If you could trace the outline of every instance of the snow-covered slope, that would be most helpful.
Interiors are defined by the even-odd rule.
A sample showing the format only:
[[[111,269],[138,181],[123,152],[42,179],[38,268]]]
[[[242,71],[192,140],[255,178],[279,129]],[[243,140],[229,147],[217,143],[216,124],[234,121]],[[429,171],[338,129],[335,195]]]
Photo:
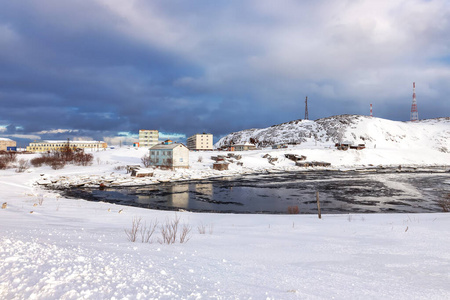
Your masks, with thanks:
[[[450,118],[443,118],[424,120],[417,122],[402,122],[357,115],[339,115],[313,121],[309,120],[297,120],[261,129],[249,129],[229,134],[218,141],[215,146],[220,147],[224,145],[253,142],[262,147],[283,143],[311,144],[328,146],[340,141],[349,141],[356,144],[363,143],[372,148],[376,146],[405,149],[416,148],[430,148],[444,152],[450,151]]]

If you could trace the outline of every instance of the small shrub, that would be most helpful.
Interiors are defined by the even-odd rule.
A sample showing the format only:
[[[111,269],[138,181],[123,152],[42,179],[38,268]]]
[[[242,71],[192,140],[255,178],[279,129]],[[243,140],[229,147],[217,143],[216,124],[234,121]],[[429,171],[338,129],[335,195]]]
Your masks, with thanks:
[[[288,209],[288,214],[299,214],[300,210],[299,212],[299,207],[297,206],[289,206]]]
[[[64,168],[65,164],[66,164],[65,161],[62,161],[54,160],[50,162],[50,165],[52,169],[56,170]]]
[[[444,199],[438,201],[438,205],[442,208],[443,212],[449,212],[450,210],[450,194],[447,194],[444,198]]]
[[[0,156],[0,169],[7,169],[7,168],[9,164],[8,160],[3,156]]]
[[[199,234],[206,234],[207,228],[210,235],[211,234],[213,233],[213,225],[211,224],[207,226],[202,223],[197,227]]]
[[[144,166],[146,168],[150,167],[152,164],[152,160],[149,153],[145,155],[141,158],[141,162]]]
[[[181,243],[185,243],[189,241],[191,237],[190,234],[192,228],[191,226],[187,224],[183,224],[183,225],[179,238],[179,242]]]
[[[203,156],[199,156],[198,159],[199,164],[200,163],[203,162]]]
[[[158,221],[156,220],[154,221],[152,221],[147,227],[147,223],[145,222],[143,226],[142,225],[140,229],[141,241],[143,243],[151,243],[151,238],[153,235],[158,225]]]
[[[0,169],[7,169],[12,163],[16,162],[17,157],[17,153],[13,152],[7,152],[5,151],[0,154]]]
[[[29,161],[25,159],[21,159],[18,161],[18,165],[16,171],[17,172],[23,172],[28,169],[29,169],[30,165]]]
[[[3,156],[5,156],[8,162],[12,163],[16,162],[17,158],[17,153],[15,152],[8,152]]]
[[[73,160],[76,165],[86,166],[91,165],[94,158],[93,154],[84,153],[84,150],[80,149],[82,150],[77,151],[73,156]]]
[[[206,227],[203,223],[201,224],[197,227],[199,234],[205,234],[206,232]]]
[[[136,241],[137,235],[140,229],[142,218],[140,217],[134,217],[132,221],[132,225],[131,229],[125,229],[125,232],[129,241],[134,242]]]
[[[160,226],[161,232],[161,239],[158,241],[162,244],[172,244],[176,242],[177,234],[179,226],[180,216],[179,218],[176,214],[175,216],[176,217],[172,220],[167,219],[165,224],[164,224]]]
[[[84,149],[78,149],[74,150],[68,147],[67,147],[61,151],[54,151],[46,153],[41,154],[41,156],[31,159],[30,162],[34,167],[40,167],[45,164],[51,167],[56,170],[64,167],[68,163],[73,163],[77,165],[86,166],[91,165],[94,158],[92,154],[84,153]]]
[[[139,235],[142,243],[152,243],[152,237],[159,227],[161,236],[156,240],[161,244],[173,244],[177,242],[182,243],[186,243],[191,239],[191,235],[190,235],[192,228],[189,224],[183,224],[180,232],[180,218],[176,214],[174,219],[167,219],[165,223],[160,225],[157,220],[150,222],[148,226],[147,223],[142,223],[142,217],[134,217],[132,220],[131,229],[124,229],[126,235],[128,240],[132,242],[136,242]]]
[[[36,157],[30,160],[31,165],[33,165],[33,167],[40,167],[46,162],[46,158],[43,156],[39,156],[41,157]]]
[[[40,206],[42,206],[44,201],[44,196],[42,194],[38,194],[37,197],[37,201]]]

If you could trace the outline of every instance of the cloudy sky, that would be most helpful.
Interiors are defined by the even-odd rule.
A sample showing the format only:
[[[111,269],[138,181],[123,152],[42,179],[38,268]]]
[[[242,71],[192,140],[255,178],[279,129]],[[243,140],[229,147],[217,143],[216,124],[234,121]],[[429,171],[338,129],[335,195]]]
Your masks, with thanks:
[[[374,116],[401,121],[409,120],[412,97],[412,84],[415,80],[419,119],[450,116],[450,2],[446,0],[313,1],[267,0],[241,1],[225,0],[176,1],[158,0],[58,0],[20,1],[0,0],[0,136],[26,141],[30,139],[100,139],[115,143],[119,135],[124,137],[141,129],[156,129],[168,135],[188,136],[198,132],[209,132],[218,137],[234,131],[256,127],[264,127],[304,117],[304,99],[308,96],[309,118],[316,119],[341,114],[369,114],[369,104],[373,103]]]

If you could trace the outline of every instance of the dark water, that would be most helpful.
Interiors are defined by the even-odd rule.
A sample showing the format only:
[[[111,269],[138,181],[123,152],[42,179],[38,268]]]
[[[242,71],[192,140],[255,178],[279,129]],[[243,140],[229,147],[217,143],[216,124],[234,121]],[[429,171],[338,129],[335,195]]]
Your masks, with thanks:
[[[288,173],[253,176],[248,176],[237,179],[224,179],[171,183],[133,187],[118,187],[102,190],[90,188],[79,188],[62,191],[66,196],[95,201],[101,201],[162,210],[180,210],[229,213],[260,213],[283,214],[288,213],[289,207],[298,207],[300,213],[317,214],[316,190],[319,192],[322,213],[350,213],[400,212],[405,213],[432,212],[442,212],[442,207],[437,203],[450,194],[450,173],[438,173],[426,172],[404,173],[388,172],[384,173],[364,172],[315,171],[311,172]]]

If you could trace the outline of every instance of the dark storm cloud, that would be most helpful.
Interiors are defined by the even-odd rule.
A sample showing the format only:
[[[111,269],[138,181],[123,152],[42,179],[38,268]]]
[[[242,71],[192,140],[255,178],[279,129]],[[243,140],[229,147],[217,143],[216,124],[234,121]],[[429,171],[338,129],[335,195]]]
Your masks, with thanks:
[[[417,82],[419,116],[424,119],[449,115],[448,101],[450,72],[448,61],[450,18],[449,4],[445,0],[431,1],[318,1],[306,4],[288,0],[278,1],[139,1],[100,0],[94,1],[0,1],[0,126],[7,127],[8,133],[21,127],[21,134],[38,135],[42,138],[86,138],[104,139],[122,132],[136,132],[140,129],[155,129],[189,135],[198,132],[211,132],[217,136],[252,127],[263,127],[304,117],[304,98],[308,94],[311,119],[346,113],[368,114],[369,103],[373,103],[375,116],[406,121],[409,117],[413,81]]]

